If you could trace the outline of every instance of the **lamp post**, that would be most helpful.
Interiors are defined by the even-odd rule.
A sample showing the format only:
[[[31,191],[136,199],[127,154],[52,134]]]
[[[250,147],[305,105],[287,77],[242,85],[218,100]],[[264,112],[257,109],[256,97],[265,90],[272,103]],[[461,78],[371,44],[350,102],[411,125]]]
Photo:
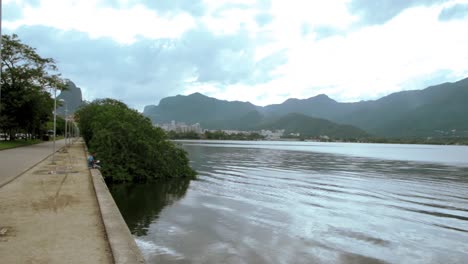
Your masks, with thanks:
[[[75,143],[74,142],[76,138],[76,124],[74,120],[74,116],[72,119],[71,117],[72,123],[71,132],[72,136],[72,140],[71,143]]]
[[[59,101],[64,104],[65,108],[65,116],[64,114],[65,123],[64,134],[65,144],[66,148],[68,146],[67,139],[68,138],[67,136],[69,127],[68,122],[68,107],[67,103],[64,99],[60,99]]]
[[[69,117],[70,121],[69,128],[69,145],[72,145],[73,144],[74,136],[74,131],[75,125],[72,117]]]
[[[73,144],[73,138],[75,135],[73,133],[75,129],[75,124],[73,122],[72,118],[70,118],[70,129],[69,127],[70,133],[70,145]]]
[[[67,132],[68,124],[68,108],[66,102],[63,100],[62,100],[65,104],[65,129],[64,131],[65,145],[67,148],[67,138],[68,130]]]
[[[53,129],[54,133],[53,144],[53,149],[52,164],[55,164],[55,160],[56,142],[56,112],[57,98],[56,93],[57,89],[58,88],[54,87],[54,118]]]
[[[2,23],[1,25],[2,17],[2,1],[0,0],[0,81],[1,79],[2,70],[1,59],[1,55],[2,39]],[[1,84],[1,80],[0,83],[0,118],[1,116]]]

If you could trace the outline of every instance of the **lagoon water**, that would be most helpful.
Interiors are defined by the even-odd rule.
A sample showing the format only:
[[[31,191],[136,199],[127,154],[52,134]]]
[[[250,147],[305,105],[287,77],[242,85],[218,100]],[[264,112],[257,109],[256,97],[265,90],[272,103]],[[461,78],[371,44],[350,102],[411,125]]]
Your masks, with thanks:
[[[182,181],[144,185],[117,185],[110,188],[121,211],[148,263],[426,263],[468,263],[468,146],[440,146],[291,142],[182,141],[182,147],[190,154],[191,164],[199,173],[197,181]]]

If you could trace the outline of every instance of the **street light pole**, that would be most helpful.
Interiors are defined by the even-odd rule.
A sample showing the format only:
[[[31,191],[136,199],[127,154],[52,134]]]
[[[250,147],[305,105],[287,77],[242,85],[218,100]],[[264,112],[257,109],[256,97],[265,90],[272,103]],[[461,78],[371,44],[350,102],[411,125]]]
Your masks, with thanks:
[[[70,120],[70,128],[69,126],[70,134],[70,145],[73,144],[74,134],[74,124],[72,120]]]
[[[53,147],[53,151],[52,164],[55,164],[55,159],[56,141],[56,109],[57,99],[56,92],[57,88],[55,86],[54,89],[54,125],[53,123],[54,132]]]
[[[1,62],[2,62],[1,50],[2,44],[2,23],[1,25],[2,17],[2,1],[0,0],[0,118],[1,116],[1,98],[2,100],[1,93],[1,84],[2,66]]]
[[[65,135],[64,133],[65,139],[65,146],[67,146],[67,132],[68,122],[68,118],[67,113],[68,115],[68,110],[67,105],[65,101],[63,101],[65,104]]]
[[[76,130],[77,132],[76,128],[76,124],[73,118],[73,131],[72,129],[73,137],[73,142],[76,141]]]
[[[71,143],[73,144],[75,139],[76,133],[75,134],[76,129],[76,125],[74,121],[72,123],[73,126],[71,128],[72,139]]]

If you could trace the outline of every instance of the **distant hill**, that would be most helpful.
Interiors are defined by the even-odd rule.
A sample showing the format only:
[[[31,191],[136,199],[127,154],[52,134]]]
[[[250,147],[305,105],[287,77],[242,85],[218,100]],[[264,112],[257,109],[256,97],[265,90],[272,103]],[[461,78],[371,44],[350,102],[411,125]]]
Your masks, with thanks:
[[[207,128],[216,129],[249,130],[251,131],[259,129],[260,125],[266,121],[265,116],[258,111],[257,110],[253,110],[242,116],[231,119],[219,120],[209,122],[205,122],[204,126]]]
[[[60,115],[64,116],[65,114],[65,109],[69,110],[68,111],[68,114],[72,114],[83,104],[82,95],[81,89],[75,85],[72,81],[68,80],[66,84],[68,89],[62,92],[57,96],[57,100],[64,100],[65,102],[63,106],[57,108],[57,113]]]
[[[418,137],[437,136],[444,132],[455,130],[460,135],[468,136],[468,78],[454,83],[446,83],[429,87],[423,90],[416,90],[397,92],[376,100],[348,103],[339,103],[323,95],[301,100],[297,99],[289,99],[280,105],[269,105],[264,108],[263,113],[276,115],[296,112],[316,117],[328,119],[334,122],[353,125],[363,129],[372,134],[387,137]]]
[[[369,101],[360,103],[354,111],[337,118],[333,121],[352,124],[378,135],[393,137],[430,136],[438,136],[441,131],[449,131],[456,130],[460,136],[466,131],[465,136],[468,136],[468,78],[454,83],[446,83],[429,87],[423,90],[404,91],[392,94],[375,101]]]
[[[281,104],[275,104],[266,106],[262,109],[262,113],[268,115],[279,116],[284,115],[290,113],[299,113],[311,116],[332,120],[334,120],[341,116],[344,112],[348,112],[356,107],[352,104],[347,104],[339,103],[325,95],[321,94],[307,99],[289,99]]]
[[[468,78],[454,83],[446,83],[429,87],[423,90],[417,90],[397,92],[376,100],[364,101],[352,103],[339,103],[325,95],[320,95],[306,99],[289,99],[281,104],[268,105],[264,107],[256,106],[250,103],[237,101],[231,102],[208,97],[198,93],[187,96],[176,96],[162,99],[158,106],[146,106],[144,114],[149,117],[156,123],[169,122],[173,120],[191,123],[199,123],[206,128],[217,129],[241,129],[248,130],[272,122],[290,114],[295,113],[317,118],[326,119],[336,123],[355,126],[375,136],[394,137],[425,137],[451,134],[456,135],[468,136]],[[285,119],[283,125],[287,124]]]
[[[221,100],[205,96],[199,93],[195,93],[187,96],[178,95],[173,97],[168,97],[161,100],[159,106],[146,106],[144,110],[144,114],[152,119],[153,122],[158,123],[170,122],[171,120],[175,120],[179,122],[194,123],[198,123],[207,128],[211,128],[215,129],[219,126],[223,126],[223,122],[227,120],[239,119],[250,112],[254,111],[259,107],[247,102],[233,101],[233,102]]]
[[[281,117],[277,120],[261,125],[261,128],[268,129],[285,129],[285,134],[296,133],[300,133],[301,136],[310,137],[317,137],[326,135],[333,138],[361,138],[369,136],[365,131],[350,125],[340,125],[324,119],[316,118],[296,113],[291,113]]]

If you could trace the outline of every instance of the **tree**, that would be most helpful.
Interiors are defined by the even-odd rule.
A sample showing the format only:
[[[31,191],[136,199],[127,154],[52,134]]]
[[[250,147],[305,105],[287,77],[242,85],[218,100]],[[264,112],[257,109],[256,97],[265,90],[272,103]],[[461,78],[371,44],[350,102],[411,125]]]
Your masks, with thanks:
[[[78,122],[81,134],[91,151],[96,151],[103,165],[101,170],[107,181],[118,182],[141,182],[171,178],[191,178],[195,177],[195,171],[190,168],[187,153],[168,140],[166,134],[162,129],[153,127],[150,120],[134,110],[130,109],[122,102],[112,99],[102,99],[82,106],[75,114],[75,118]]]
[[[2,73],[1,78],[1,88],[2,95],[0,109],[0,130],[10,133],[12,140],[16,132],[24,132],[30,134],[38,134],[45,129],[45,123],[51,118],[53,110],[54,103],[49,91],[54,88],[61,90],[66,88],[64,80],[61,78],[54,60],[51,58],[43,58],[37,53],[35,49],[21,42],[17,35],[2,35],[1,66]]]

